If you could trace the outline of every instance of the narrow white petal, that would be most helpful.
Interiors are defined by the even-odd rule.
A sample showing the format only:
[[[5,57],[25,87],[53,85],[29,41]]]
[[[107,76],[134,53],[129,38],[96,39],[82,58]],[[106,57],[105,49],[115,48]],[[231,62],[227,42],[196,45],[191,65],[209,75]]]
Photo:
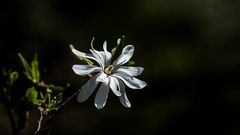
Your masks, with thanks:
[[[94,37],[91,42],[91,45],[92,49],[90,49],[90,50],[93,55],[97,60],[97,61],[102,68],[104,69],[105,65],[105,60],[101,53],[95,49],[94,49],[93,45],[94,39]]]
[[[86,75],[90,73],[98,72],[102,70],[100,67],[87,65],[73,65],[73,67],[72,68],[74,72],[78,75]]]
[[[96,75],[87,81],[82,87],[79,93],[77,98],[78,102],[82,102],[86,101],[96,88],[99,82],[96,81],[96,80],[100,74],[98,74]]]
[[[121,94],[119,90],[120,88],[118,80],[114,77],[109,77],[110,81],[110,87],[113,92],[116,96],[121,96]]]
[[[109,79],[106,79],[106,81],[102,83],[98,91],[97,92],[95,99],[95,105],[98,109],[102,109],[105,105],[108,97],[109,89]]]
[[[134,46],[130,45],[128,45],[124,47],[122,51],[122,54],[114,61],[113,65],[116,67],[124,64],[128,62],[131,58],[134,52]]]
[[[93,54],[85,53],[79,51],[74,48],[71,49],[74,54],[79,57],[82,57],[91,59],[97,61],[97,60]]]
[[[121,103],[124,107],[129,108],[131,107],[131,104],[128,99],[126,94],[125,87],[124,83],[120,80],[118,80],[119,84],[120,84],[120,88],[121,96],[119,96],[119,99]]]
[[[108,66],[111,62],[112,54],[108,51],[107,50],[107,42],[105,41],[103,45],[104,54],[105,60],[105,66]]]
[[[106,40],[103,44],[103,50],[106,51],[107,51],[107,44]]]
[[[144,68],[140,67],[136,67],[126,66],[122,66],[116,70],[116,72],[121,71],[119,72],[123,72],[131,76],[138,76],[139,75],[143,72]]]
[[[103,72],[102,71],[99,77],[98,77],[96,81],[101,82],[105,82],[107,79],[107,75]]]
[[[129,75],[123,72],[120,73],[119,71],[118,73],[115,73],[111,75],[114,76],[122,80],[129,88],[136,89],[140,89],[144,88],[147,84],[147,83],[143,81]]]
[[[111,53],[107,51],[107,42],[105,41],[103,45],[103,50],[105,51],[99,51],[95,49],[94,50],[93,43],[94,39],[93,37],[91,44],[92,49],[90,49],[90,50],[93,55],[97,60],[97,61],[99,64],[103,69],[111,63],[111,59],[112,55]]]
[[[100,53],[95,50],[90,49],[91,52],[97,60],[96,60],[103,69],[104,69],[105,65],[104,67],[104,59],[100,57],[102,56],[99,54]]]

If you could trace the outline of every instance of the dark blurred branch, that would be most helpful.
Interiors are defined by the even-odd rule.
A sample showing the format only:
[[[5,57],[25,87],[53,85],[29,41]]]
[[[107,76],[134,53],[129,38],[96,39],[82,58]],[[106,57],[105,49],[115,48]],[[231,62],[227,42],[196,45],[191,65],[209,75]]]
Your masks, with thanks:
[[[18,135],[20,134],[20,130],[17,125],[15,117],[15,113],[11,105],[11,99],[9,93],[9,89],[5,88],[3,88],[3,92],[5,96],[4,95],[3,103],[5,107],[7,110],[11,126],[13,135]]]

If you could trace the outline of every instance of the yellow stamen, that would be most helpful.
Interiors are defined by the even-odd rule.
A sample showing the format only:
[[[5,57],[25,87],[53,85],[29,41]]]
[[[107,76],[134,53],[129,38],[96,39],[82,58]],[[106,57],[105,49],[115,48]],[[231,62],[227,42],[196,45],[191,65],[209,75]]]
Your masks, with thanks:
[[[108,67],[104,69],[104,71],[107,75],[111,74],[112,68],[113,70],[113,65],[109,65]]]

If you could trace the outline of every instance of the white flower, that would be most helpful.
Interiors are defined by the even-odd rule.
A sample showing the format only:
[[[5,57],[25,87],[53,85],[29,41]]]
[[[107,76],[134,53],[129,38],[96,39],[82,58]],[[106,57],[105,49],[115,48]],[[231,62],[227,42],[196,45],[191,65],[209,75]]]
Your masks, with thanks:
[[[98,63],[100,67],[92,65],[73,65],[72,70],[78,75],[84,76],[93,73],[97,73],[84,84],[79,93],[77,98],[79,102],[83,102],[89,98],[89,97],[97,87],[100,82],[101,84],[96,94],[95,101],[95,105],[99,110],[105,106],[108,97],[109,89],[111,89],[116,96],[118,96],[120,101],[123,106],[130,108],[131,106],[126,94],[124,82],[129,88],[136,89],[140,89],[144,88],[147,84],[145,82],[134,77],[139,75],[143,72],[144,68],[140,67],[122,66],[130,60],[133,54],[134,50],[134,46],[128,45],[124,47],[120,56],[112,63],[111,62],[112,55],[107,49],[107,44],[108,43],[104,42],[103,47],[103,51],[98,51],[93,48],[93,43],[94,37],[91,43],[92,50],[91,48],[90,50],[92,54],[84,53],[72,48],[72,52],[79,57],[82,57],[94,60]]]

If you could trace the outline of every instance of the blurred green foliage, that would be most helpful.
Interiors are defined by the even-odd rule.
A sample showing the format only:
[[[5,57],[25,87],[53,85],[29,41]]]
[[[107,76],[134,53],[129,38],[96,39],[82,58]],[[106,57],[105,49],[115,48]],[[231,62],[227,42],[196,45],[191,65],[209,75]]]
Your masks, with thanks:
[[[29,87],[26,91],[25,96],[26,100],[36,106],[38,108],[42,108],[45,115],[46,115],[51,111],[57,108],[60,103],[62,102],[63,98],[63,92],[65,88],[60,86],[56,86],[52,84],[47,84],[43,81],[41,81],[40,76],[39,66],[37,56],[36,54],[35,56],[31,63],[31,66],[29,66],[29,65],[25,58],[19,53],[18,54],[18,55],[20,59],[25,70],[24,72],[23,72],[28,79],[33,83],[33,86]]]

